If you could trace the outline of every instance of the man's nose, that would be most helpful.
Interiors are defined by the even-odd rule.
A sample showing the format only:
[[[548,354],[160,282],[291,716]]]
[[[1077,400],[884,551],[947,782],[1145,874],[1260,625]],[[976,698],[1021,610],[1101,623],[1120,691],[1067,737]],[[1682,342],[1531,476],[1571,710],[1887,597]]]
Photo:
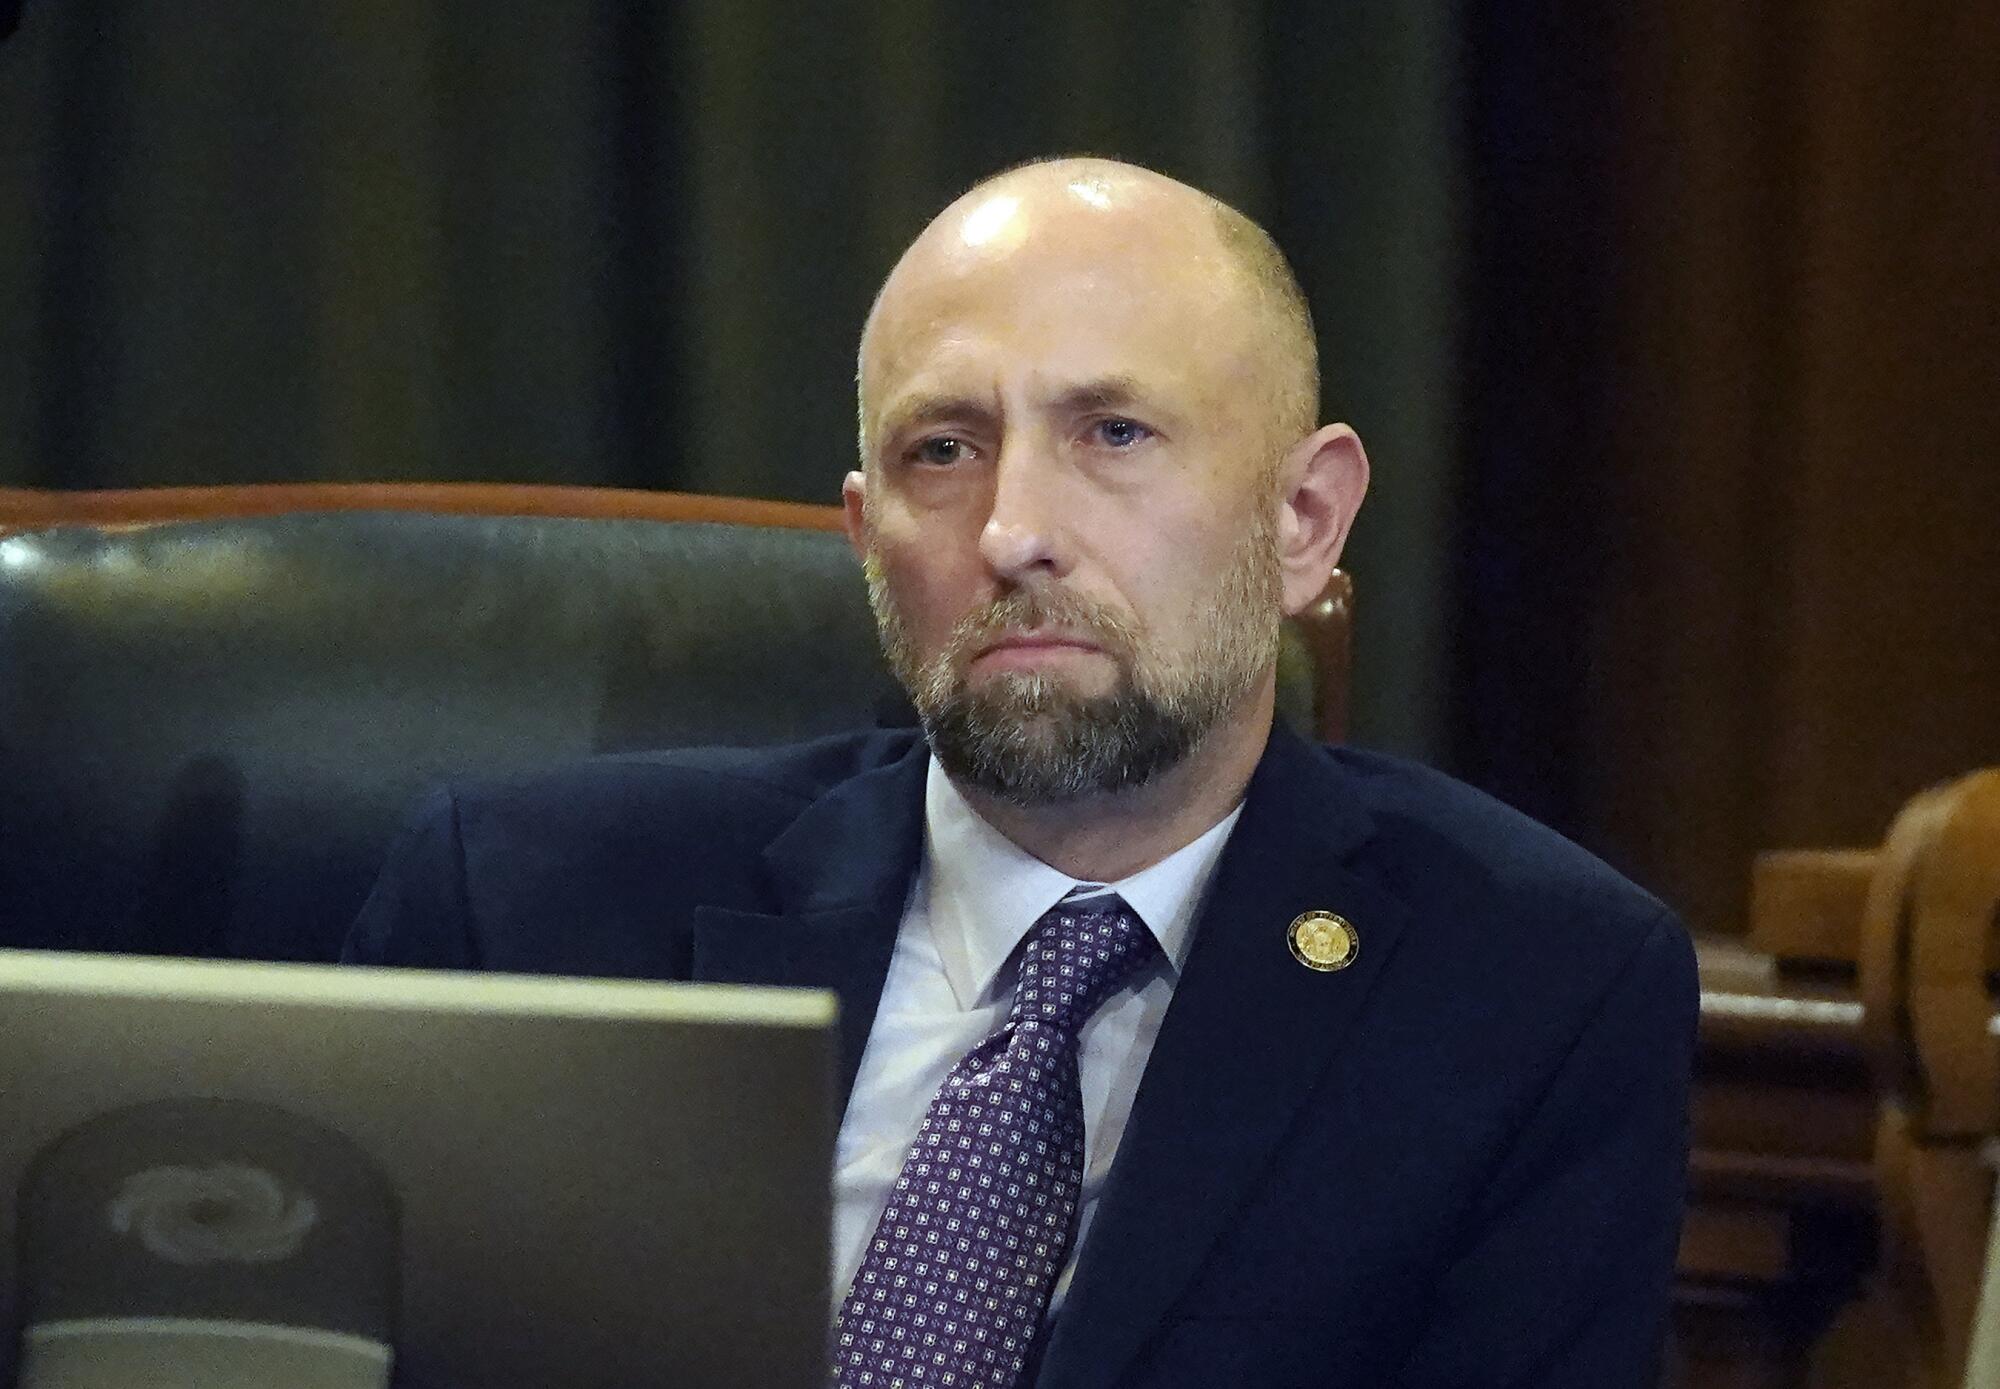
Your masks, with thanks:
[[[987,565],[998,577],[1013,582],[1027,582],[1037,575],[1044,579],[1059,578],[1071,567],[1066,542],[1067,529],[1047,462],[1027,446],[1011,446],[1003,450],[995,468],[991,507],[980,537],[980,551]]]

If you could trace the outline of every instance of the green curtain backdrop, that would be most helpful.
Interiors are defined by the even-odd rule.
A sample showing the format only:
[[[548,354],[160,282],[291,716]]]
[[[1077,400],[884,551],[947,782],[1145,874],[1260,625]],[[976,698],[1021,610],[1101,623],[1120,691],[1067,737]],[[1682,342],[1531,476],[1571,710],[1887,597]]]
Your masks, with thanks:
[[[1376,487],[1349,559],[1363,587],[1356,717],[1360,737],[1425,753],[1441,742],[1440,636],[1451,481],[1452,63],[1445,0],[1021,3],[926,0],[810,5],[758,0],[528,4],[520,0],[61,0],[32,0],[21,32],[0,51],[0,485],[76,487],[280,480],[439,478],[603,483],[831,501],[852,454],[852,343],[871,295],[902,244],[956,191],[993,168],[1041,153],[1088,150],[1146,161],[1232,200],[1270,225],[1295,259],[1320,317],[1329,410],[1358,424],[1377,464]]]

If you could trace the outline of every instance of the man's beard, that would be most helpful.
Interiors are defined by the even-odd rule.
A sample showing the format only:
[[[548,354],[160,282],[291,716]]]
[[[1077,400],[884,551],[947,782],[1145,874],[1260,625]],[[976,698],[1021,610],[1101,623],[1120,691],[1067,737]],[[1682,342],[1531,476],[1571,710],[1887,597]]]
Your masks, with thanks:
[[[1264,520],[1244,539],[1207,603],[1196,613],[1188,648],[1174,654],[1148,649],[1141,632],[1116,612],[1057,586],[1017,587],[957,622],[939,653],[922,658],[873,555],[865,565],[870,599],[887,660],[917,708],[932,751],[953,779],[1019,805],[1045,805],[1141,786],[1183,761],[1254,688],[1276,659],[1281,591],[1272,526]],[[1074,693],[1062,680],[1037,672],[1000,672],[972,687],[966,671],[980,651],[1007,632],[1045,630],[1092,641],[1118,670],[1114,688],[1100,696]]]

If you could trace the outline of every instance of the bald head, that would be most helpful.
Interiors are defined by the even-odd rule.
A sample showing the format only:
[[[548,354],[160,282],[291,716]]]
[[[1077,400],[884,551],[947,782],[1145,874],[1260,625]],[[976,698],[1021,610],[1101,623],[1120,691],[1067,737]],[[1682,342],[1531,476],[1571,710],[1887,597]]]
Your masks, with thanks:
[[[1321,595],[1366,484],[1366,457],[1347,425],[1318,425],[1311,324],[1287,266],[1261,230],[1216,200],[1153,172],[1107,161],[1069,158],[1015,169],[975,187],[925,228],[885,281],[862,337],[859,377],[863,466],[842,481],[845,528],[863,564],[886,653],[922,715],[934,754],[953,782],[1021,812],[1002,833],[1049,831],[1044,862],[1063,865],[1065,828],[1083,802],[1136,790],[1171,821],[1160,847],[1180,846],[1221,817],[1248,777],[1270,729],[1281,614],[1302,612]],[[1109,821],[1122,856],[1131,847],[1122,811]]]
[[[860,431],[864,463],[879,416],[882,381],[909,373],[909,326],[943,323],[964,299],[954,291],[981,284],[1045,280],[1096,285],[1119,273],[1162,308],[1162,323],[1174,310],[1193,333],[1187,347],[1216,356],[1218,369],[1238,376],[1272,449],[1281,449],[1309,433],[1318,421],[1318,364],[1313,328],[1306,302],[1288,263],[1267,233],[1243,214],[1203,192],[1138,166],[1093,157],[1032,162],[984,180],[951,204],[913,242],[883,284],[862,333],[858,374]]]

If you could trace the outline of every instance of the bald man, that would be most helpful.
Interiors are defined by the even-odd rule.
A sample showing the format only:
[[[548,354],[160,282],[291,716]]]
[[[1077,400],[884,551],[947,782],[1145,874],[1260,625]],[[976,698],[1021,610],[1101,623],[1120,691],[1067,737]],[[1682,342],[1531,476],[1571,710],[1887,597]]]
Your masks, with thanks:
[[[843,999],[846,1049],[835,1179],[833,1383],[982,1389],[1200,1386],[1611,1389],[1652,1385],[1680,1213],[1695,986],[1689,941],[1660,904],[1551,833],[1441,775],[1386,757],[1309,745],[1273,723],[1278,626],[1326,585],[1366,489],[1368,461],[1351,428],[1319,424],[1313,328],[1285,260],[1258,227],[1198,191],[1128,164],[1062,159],[1008,171],[961,197],[921,234],[882,286],[859,347],[860,462],[842,492],[885,650],[923,725],[758,752],[696,751],[586,765],[519,784],[445,792],[396,849],[349,945],[356,961],[833,987]]]

